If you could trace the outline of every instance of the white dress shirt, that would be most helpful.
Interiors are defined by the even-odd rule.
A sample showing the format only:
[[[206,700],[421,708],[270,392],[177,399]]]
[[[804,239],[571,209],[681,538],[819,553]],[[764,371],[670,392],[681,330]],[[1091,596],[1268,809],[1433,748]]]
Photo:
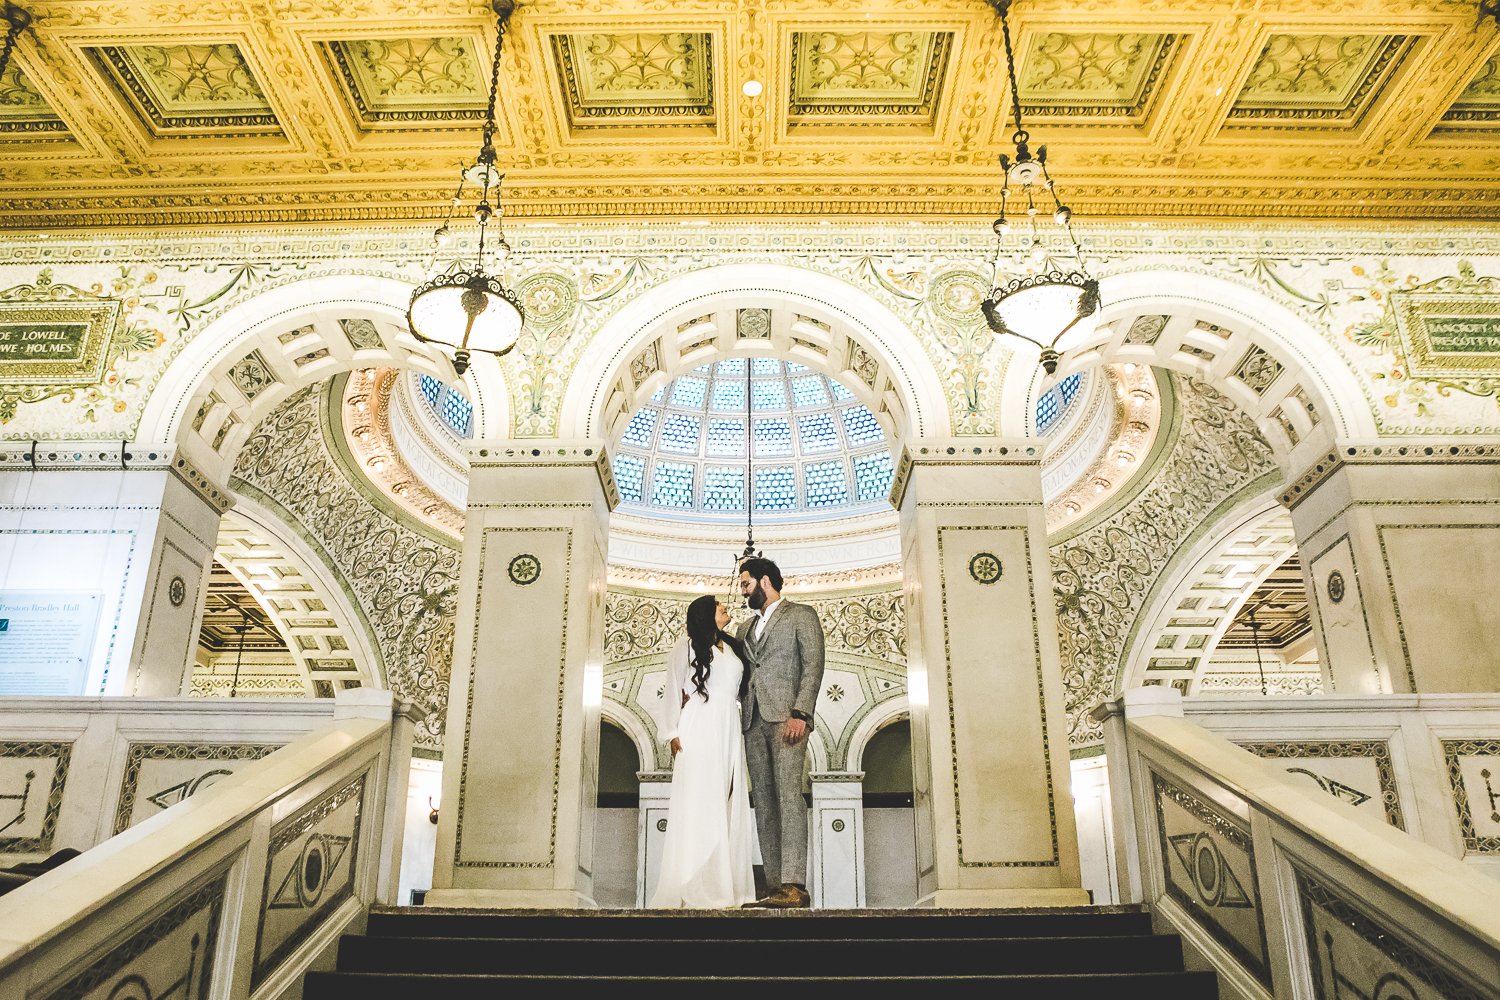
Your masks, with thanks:
[[[754,637],[757,641],[761,639],[764,630],[771,615],[781,602],[782,598],[778,597],[774,602],[762,609],[759,613],[757,622],[755,626]]]

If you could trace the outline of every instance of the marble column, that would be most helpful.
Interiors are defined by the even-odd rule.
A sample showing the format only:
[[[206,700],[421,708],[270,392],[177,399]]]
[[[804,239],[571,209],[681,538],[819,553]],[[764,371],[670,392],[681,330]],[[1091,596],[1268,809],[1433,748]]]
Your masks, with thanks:
[[[666,831],[672,774],[670,770],[636,772],[640,783],[638,812],[637,879],[636,905],[640,908],[646,907],[656,886],[659,860]]]
[[[9,620],[12,641],[22,641],[21,630],[35,626],[55,644],[67,644],[69,630],[77,628],[79,639],[66,650],[54,649],[56,669],[9,668],[0,679],[0,692],[19,694],[178,696],[188,688],[219,519],[232,503],[229,496],[171,447],[91,442],[67,445],[57,443],[0,450],[0,597],[26,606],[0,615]]]
[[[1289,484],[1281,497],[1292,513],[1328,694],[1485,692],[1500,690],[1500,622],[1494,614],[1493,579],[1500,562],[1500,444],[1430,438],[1417,443],[1340,443]]]
[[[864,829],[862,799],[863,772],[815,772],[810,775],[812,794],[810,820],[812,841],[809,855],[811,904],[819,908],[862,907],[865,903],[864,853]]]
[[[900,510],[907,622],[919,905],[940,907],[1070,905],[1087,903],[1081,882],[1069,785],[1069,755],[1040,473],[1041,446],[1034,440],[920,439],[908,442],[897,469],[891,500]]]
[[[433,905],[551,907],[592,906],[592,865],[603,654],[603,625],[608,514],[618,498],[601,441],[505,440],[475,443],[470,449],[470,484],[445,743],[445,767],[433,887],[427,898]]]

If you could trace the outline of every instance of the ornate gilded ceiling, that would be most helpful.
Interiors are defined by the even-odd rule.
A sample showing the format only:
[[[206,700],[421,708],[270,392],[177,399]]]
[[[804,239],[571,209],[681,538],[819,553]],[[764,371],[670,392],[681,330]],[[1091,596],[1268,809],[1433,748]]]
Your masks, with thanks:
[[[995,213],[996,158],[1009,134],[1002,39],[985,0],[538,0],[521,6],[507,35],[497,136],[510,216],[540,221],[608,217],[819,217],[988,218]],[[494,24],[484,0],[160,0],[31,0],[35,21],[0,84],[0,227],[237,222],[436,219],[450,198],[459,163],[474,154],[486,96]],[[1023,110],[1079,217],[1288,217],[1500,219],[1500,32],[1466,0],[1176,0],[1022,0],[1013,15]]]

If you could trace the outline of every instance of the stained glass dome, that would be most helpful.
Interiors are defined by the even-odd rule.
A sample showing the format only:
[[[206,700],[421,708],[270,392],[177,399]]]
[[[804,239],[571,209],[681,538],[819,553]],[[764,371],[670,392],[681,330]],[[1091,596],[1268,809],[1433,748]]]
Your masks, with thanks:
[[[658,514],[743,515],[746,509],[746,446],[752,446],[753,496],[756,515],[799,517],[826,512],[840,514],[886,508],[893,470],[889,444],[877,419],[845,386],[800,364],[773,359],[732,358],[699,367],[663,387],[634,414],[614,452],[614,473],[624,506]]]
[[[1082,373],[1076,373],[1067,377],[1043,395],[1038,401],[1036,408],[1036,430],[1039,435],[1045,436],[1060,423],[1061,419],[1078,395],[1082,379]]]
[[[460,391],[444,384],[432,376],[422,374],[417,376],[417,384],[419,392],[441,424],[462,440],[472,437],[472,404]]]

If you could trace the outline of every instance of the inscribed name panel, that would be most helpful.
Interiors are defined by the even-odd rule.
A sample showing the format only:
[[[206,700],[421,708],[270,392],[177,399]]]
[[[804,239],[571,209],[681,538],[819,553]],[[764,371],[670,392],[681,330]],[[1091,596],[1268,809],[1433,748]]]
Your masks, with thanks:
[[[95,301],[22,301],[0,302],[0,379],[30,384],[92,386],[104,378],[110,343],[121,312],[121,302],[107,299]]]
[[[571,529],[559,528],[485,528],[481,545],[480,602],[471,666],[455,851],[456,867],[550,868],[555,860],[563,685],[565,673]]]
[[[1417,692],[1494,691],[1500,674],[1500,620],[1493,612],[1492,582],[1495,567],[1500,565],[1500,525],[1383,525],[1377,529],[1412,689]]]
[[[1410,376],[1469,378],[1480,373],[1500,371],[1500,296],[1465,293],[1414,290],[1392,292],[1390,297],[1398,334],[1406,357]]]
[[[947,526],[938,528],[949,730],[955,769],[955,804],[960,865],[990,867],[1052,867],[1058,863],[1055,807],[1043,716],[1039,645],[1027,528]]]

